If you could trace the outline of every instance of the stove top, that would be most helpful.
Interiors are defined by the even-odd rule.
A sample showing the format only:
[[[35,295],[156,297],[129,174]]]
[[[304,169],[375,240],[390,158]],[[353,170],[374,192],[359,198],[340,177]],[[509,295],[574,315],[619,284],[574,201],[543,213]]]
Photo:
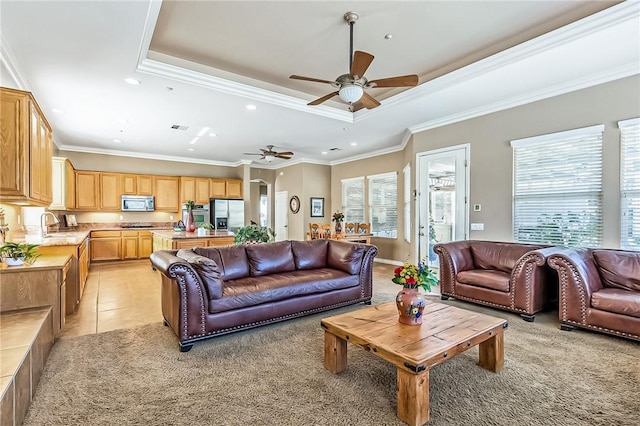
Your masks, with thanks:
[[[151,228],[151,226],[147,225],[121,225],[121,228]]]

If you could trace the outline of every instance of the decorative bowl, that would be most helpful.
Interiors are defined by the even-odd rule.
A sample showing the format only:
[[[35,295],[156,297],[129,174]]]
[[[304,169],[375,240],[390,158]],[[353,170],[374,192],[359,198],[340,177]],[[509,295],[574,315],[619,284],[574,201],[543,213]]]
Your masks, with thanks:
[[[186,227],[180,226],[174,226],[173,229],[175,232],[181,232],[185,231]]]

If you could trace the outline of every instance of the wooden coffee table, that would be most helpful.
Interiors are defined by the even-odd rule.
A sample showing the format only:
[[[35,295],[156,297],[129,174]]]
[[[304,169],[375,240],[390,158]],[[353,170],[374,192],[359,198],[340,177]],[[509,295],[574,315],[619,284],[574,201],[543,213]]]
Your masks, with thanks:
[[[397,417],[411,425],[421,425],[429,421],[429,369],[479,344],[479,366],[498,373],[504,365],[504,349],[503,330],[508,327],[505,320],[439,303],[427,301],[421,326],[399,324],[395,302],[372,306],[320,320],[325,331],[324,352],[324,368],[336,374],[347,367],[347,342],[357,345],[391,363],[397,367]]]

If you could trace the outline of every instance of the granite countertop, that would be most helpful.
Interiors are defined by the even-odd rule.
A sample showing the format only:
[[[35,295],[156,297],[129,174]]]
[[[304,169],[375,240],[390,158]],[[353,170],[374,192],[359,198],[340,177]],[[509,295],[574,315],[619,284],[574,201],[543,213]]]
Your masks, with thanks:
[[[25,264],[18,266],[8,266],[4,261],[0,263],[0,273],[23,272],[31,270],[38,270],[61,269],[69,259],[71,255],[50,255],[38,257],[31,265],[25,263]]]
[[[12,242],[37,244],[41,246],[76,246],[81,244],[88,236],[90,232],[89,230],[85,230],[81,231],[59,232],[50,232],[47,236],[43,238],[39,235],[34,235],[26,234],[19,237],[11,238]]]
[[[185,232],[187,231],[177,232],[172,230],[162,229],[154,229],[150,232],[166,238],[177,239],[184,239],[207,238],[233,237],[236,235],[232,232],[226,231],[210,231],[210,234],[206,235],[200,235],[196,232]]]

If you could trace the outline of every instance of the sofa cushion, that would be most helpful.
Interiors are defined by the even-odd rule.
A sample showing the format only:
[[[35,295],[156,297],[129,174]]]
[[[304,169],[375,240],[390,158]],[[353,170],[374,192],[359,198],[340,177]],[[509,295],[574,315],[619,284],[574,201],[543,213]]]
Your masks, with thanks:
[[[359,282],[358,276],[348,274],[344,272],[329,268],[322,268],[311,270],[303,270],[272,274],[259,277],[251,277],[225,282],[222,298],[209,301],[209,313],[215,313],[233,310],[312,294],[321,293],[358,286]]]
[[[508,243],[491,242],[477,241],[472,244],[470,248],[473,255],[475,267],[478,269],[499,270],[504,272],[511,273],[517,262],[527,252],[541,248],[540,246],[533,246]]]
[[[324,239],[315,239],[317,240],[305,241],[292,241],[291,245],[294,256],[296,269],[301,270],[324,268],[326,264],[328,240]]]
[[[328,241],[327,262],[327,266],[336,269],[340,270],[352,275],[358,274],[361,268],[362,260],[365,250],[365,246],[358,244],[330,240]]]
[[[222,269],[222,278],[224,281],[237,279],[250,276],[250,273],[248,259],[245,250],[245,246],[241,245],[236,245],[234,246],[215,248],[211,247],[207,248],[194,248],[194,251],[198,254],[210,258],[220,265]]]
[[[593,250],[592,253],[597,264],[604,287],[611,287],[640,292],[640,252],[634,252],[610,250]]]
[[[222,288],[222,283],[220,275],[220,270],[218,264],[210,258],[203,256],[197,254],[190,249],[180,249],[176,254],[176,256],[187,261],[200,276],[209,294],[209,299],[216,299],[221,298],[223,293]]]
[[[506,272],[495,270],[476,269],[472,270],[462,271],[457,274],[456,279],[458,282],[466,284],[490,289],[505,292],[509,292],[510,274]]]
[[[246,248],[247,257],[249,262],[251,276],[261,276],[275,273],[292,271],[296,269],[290,241],[282,241],[272,243],[247,245]]]
[[[593,308],[606,311],[634,317],[640,318],[640,293],[616,288],[605,288],[593,293],[591,297],[591,305]]]

